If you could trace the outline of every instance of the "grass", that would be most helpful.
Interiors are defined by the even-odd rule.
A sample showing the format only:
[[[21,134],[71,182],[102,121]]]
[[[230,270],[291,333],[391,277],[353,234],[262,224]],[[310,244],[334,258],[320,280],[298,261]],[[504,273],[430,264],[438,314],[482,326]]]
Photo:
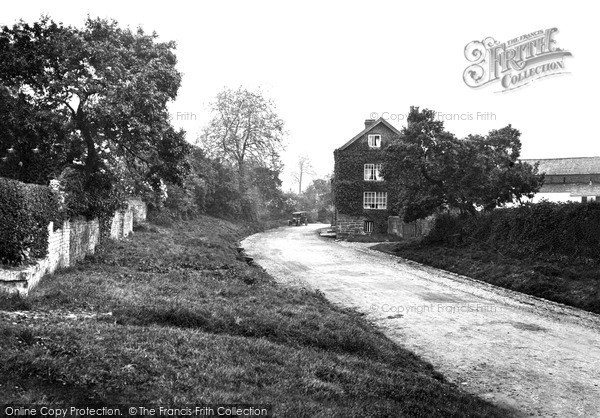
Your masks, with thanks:
[[[391,242],[395,242],[400,241],[403,239],[396,234],[371,233],[373,234],[357,235],[350,235],[345,238],[345,241],[352,242],[370,243]]]
[[[355,312],[334,307],[319,293],[279,286],[259,267],[246,265],[236,251],[236,243],[247,232],[246,228],[203,216],[197,220],[172,223],[169,227],[150,225],[138,229],[132,240],[109,244],[81,264],[44,279],[27,300],[3,299],[0,311],[0,331],[0,403],[159,404],[257,403],[273,405],[274,416],[315,417],[452,416],[506,417],[508,412],[466,393],[446,380],[429,365],[390,341]]]
[[[557,257],[553,258],[525,257],[521,258],[500,253],[491,248],[475,246],[456,248],[439,245],[426,245],[417,240],[390,244],[379,244],[373,248],[424,264],[463,275],[506,288],[600,314],[600,265]]]

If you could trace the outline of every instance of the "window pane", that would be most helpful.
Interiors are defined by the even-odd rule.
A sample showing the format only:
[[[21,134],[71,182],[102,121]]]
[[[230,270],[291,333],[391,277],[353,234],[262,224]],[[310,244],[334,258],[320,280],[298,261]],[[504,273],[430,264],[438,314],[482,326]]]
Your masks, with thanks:
[[[376,164],[374,170],[374,180],[383,180],[382,175],[381,177],[382,164]]]
[[[380,147],[381,141],[381,135],[377,134],[372,134],[374,135],[368,135],[368,145],[371,147]]]
[[[364,192],[363,204],[364,208],[369,209],[387,209],[387,192]]]
[[[374,180],[374,165],[372,164],[365,164],[364,167],[364,180]]]

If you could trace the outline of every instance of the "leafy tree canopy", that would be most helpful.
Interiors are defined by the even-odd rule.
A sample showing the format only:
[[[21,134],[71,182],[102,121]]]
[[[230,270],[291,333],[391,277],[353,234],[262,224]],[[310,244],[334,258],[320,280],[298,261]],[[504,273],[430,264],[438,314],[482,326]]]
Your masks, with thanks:
[[[260,91],[253,92],[241,87],[235,90],[226,88],[218,94],[216,100],[212,105],[212,118],[200,142],[208,156],[228,161],[243,173],[245,166],[256,166],[278,171],[281,169],[280,154],[283,148],[284,124],[277,114],[274,103],[270,100],[264,97]]]
[[[176,69],[175,43],[159,42],[157,33],[147,34],[140,28],[136,31],[120,28],[116,21],[88,18],[82,29],[55,23],[46,16],[32,24],[20,22],[10,28],[5,26],[0,29],[0,93],[6,105],[0,105],[2,145],[17,150],[8,159],[20,160],[24,172],[35,172],[38,165],[55,175],[66,166],[80,167],[89,178],[101,174],[119,177],[137,185],[156,183],[162,178],[180,184],[189,169],[185,156],[190,150],[182,131],[175,131],[170,124],[167,103],[175,98],[181,81],[181,75]],[[38,157],[26,158],[34,147],[39,151]],[[0,148],[0,157],[6,151]]]
[[[199,140],[201,147],[208,157],[224,162],[236,170],[236,177],[241,205],[242,216],[248,220],[257,220],[260,213],[264,211],[264,202],[256,191],[256,180],[265,175],[271,176],[278,175],[282,168],[280,153],[283,149],[284,123],[277,115],[274,103],[263,96],[260,91],[250,91],[241,87],[235,90],[226,88],[218,94],[216,100],[212,105],[212,117],[202,136]],[[266,171],[256,171],[256,167],[268,170]],[[267,180],[270,185],[274,184],[272,178]]]
[[[489,209],[533,195],[542,185],[544,177],[538,175],[537,167],[519,161],[521,147],[520,132],[509,125],[501,129],[491,131],[487,136],[471,135],[464,139],[459,139],[444,129],[443,122],[436,119],[434,110],[411,108],[407,126],[401,130],[401,136],[386,149],[383,170],[384,178],[397,188],[399,199],[394,205],[407,222],[425,217],[440,209],[456,208],[463,212],[474,214],[479,209]]]

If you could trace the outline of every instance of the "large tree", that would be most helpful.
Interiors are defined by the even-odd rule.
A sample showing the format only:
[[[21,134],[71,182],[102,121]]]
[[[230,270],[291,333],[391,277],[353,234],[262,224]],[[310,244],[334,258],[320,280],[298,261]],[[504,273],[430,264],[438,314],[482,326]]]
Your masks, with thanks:
[[[427,216],[442,208],[456,208],[463,212],[474,214],[481,209],[489,210],[509,202],[518,201],[524,197],[531,197],[542,185],[543,177],[538,175],[537,167],[519,161],[521,145],[520,132],[510,126],[490,132],[487,136],[471,135],[464,139],[459,139],[444,129],[443,122],[437,119],[433,110],[411,108],[407,125],[401,132],[401,136],[386,149],[383,170],[384,177],[398,192],[399,199],[394,205],[407,222]]]
[[[299,154],[296,165],[296,170],[291,175],[298,184],[298,194],[302,194],[302,185],[303,181],[307,175],[314,175],[314,172],[311,161],[309,156],[305,154]]]
[[[164,179],[180,184],[188,170],[185,155],[190,151],[182,131],[175,131],[170,123],[167,103],[175,98],[181,81],[181,75],[176,69],[175,44],[171,42],[158,42],[156,33],[147,34],[141,29],[133,30],[120,28],[115,21],[88,18],[82,29],[56,23],[44,16],[40,21],[33,24],[20,22],[11,27],[2,27],[0,31],[0,92],[19,108],[0,106],[0,119],[4,120],[6,136],[2,138],[3,145],[17,151],[22,163],[35,144],[41,158],[55,159],[54,169],[70,166],[81,168],[87,178],[92,179],[100,175],[125,175],[146,184]],[[51,120],[60,127],[51,129],[34,123],[25,133],[17,126],[24,111],[33,115],[32,121]]]
[[[260,91],[250,91],[241,87],[235,90],[226,88],[218,94],[215,102],[211,105],[212,117],[209,123],[200,139],[200,144],[208,156],[229,163],[235,168],[237,173],[238,189],[242,203],[242,209],[246,218],[252,219],[257,216],[249,195],[250,168],[261,167],[277,172],[281,171],[280,153],[283,148],[284,124],[277,114],[274,103],[270,100],[264,97]]]

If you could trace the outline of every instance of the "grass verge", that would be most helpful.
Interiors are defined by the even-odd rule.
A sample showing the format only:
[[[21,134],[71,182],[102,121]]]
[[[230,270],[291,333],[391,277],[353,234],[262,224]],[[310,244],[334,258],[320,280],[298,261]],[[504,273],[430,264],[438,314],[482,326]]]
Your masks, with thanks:
[[[485,247],[471,247],[453,248],[440,245],[426,245],[418,241],[378,244],[372,248],[424,264],[463,275],[506,288],[600,314],[600,266],[579,261],[571,261],[556,257],[555,259],[534,257],[521,257],[509,256]]]
[[[370,243],[393,242],[401,241],[402,239],[401,237],[395,234],[391,234],[373,233],[374,234],[356,235],[350,235],[344,238],[346,241],[351,242]]]
[[[44,279],[26,302],[9,301],[0,307],[0,403],[165,404],[251,403],[272,404],[276,416],[312,417],[457,416],[490,417],[508,416],[506,412],[451,385],[433,368],[371,327],[359,314],[332,306],[318,293],[278,286],[262,269],[244,264],[236,250],[236,242],[247,232],[244,228],[206,216],[192,221],[176,222],[167,227],[152,225],[138,229],[133,239],[110,244],[81,264]]]

